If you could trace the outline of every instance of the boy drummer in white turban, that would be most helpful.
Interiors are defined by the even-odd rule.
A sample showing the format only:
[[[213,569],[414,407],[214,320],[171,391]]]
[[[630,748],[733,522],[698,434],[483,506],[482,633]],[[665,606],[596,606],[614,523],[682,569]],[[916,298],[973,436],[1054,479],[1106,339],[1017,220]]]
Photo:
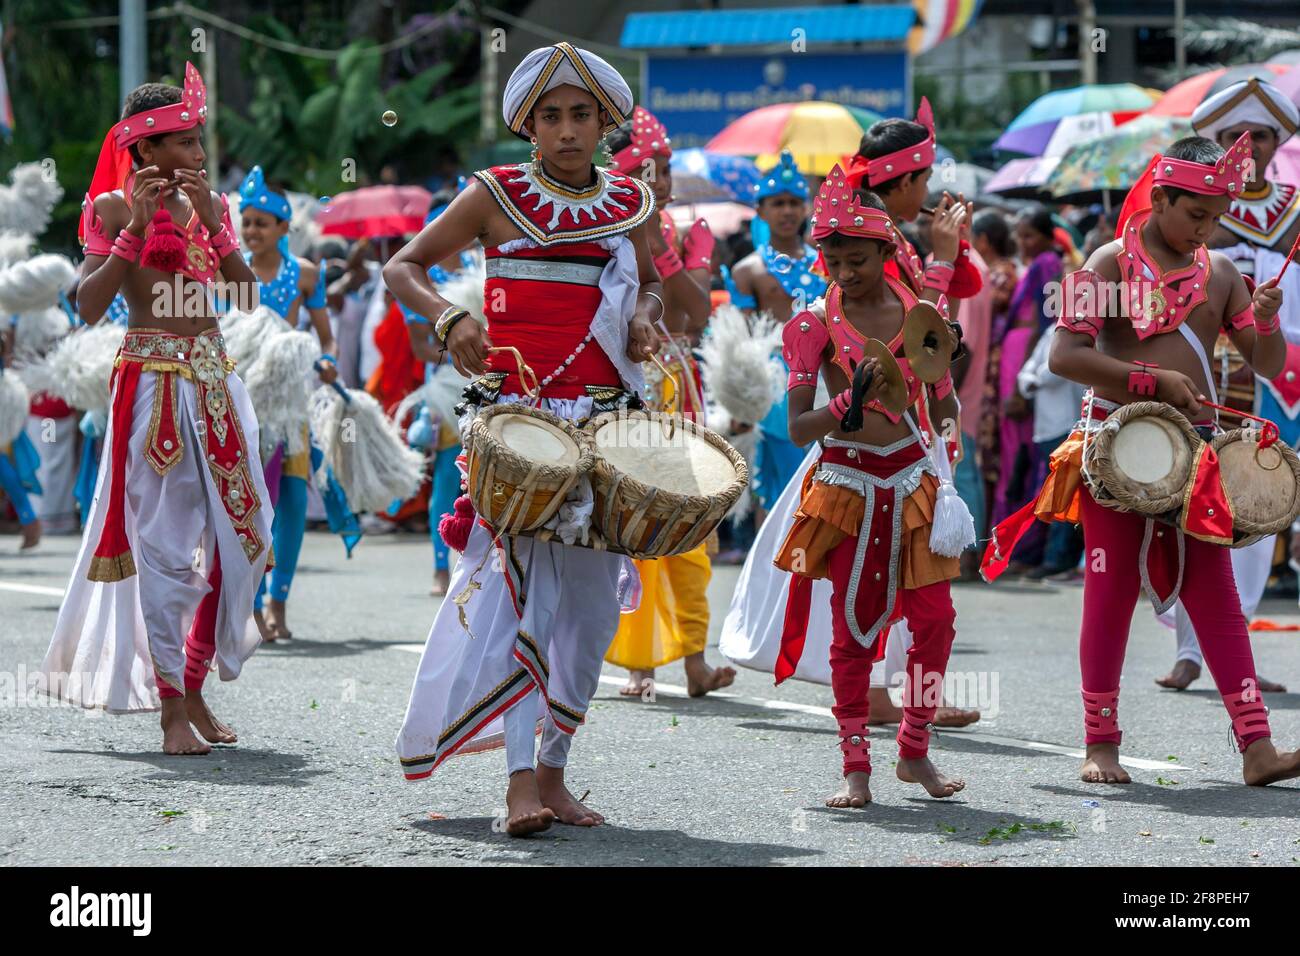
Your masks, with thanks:
[[[644,381],[638,364],[660,346],[653,325],[663,314],[662,288],[649,246],[648,231],[657,227],[653,191],[638,179],[591,165],[600,138],[625,121],[632,111],[632,92],[608,62],[562,42],[530,53],[507,81],[502,112],[509,129],[535,145],[534,162],[482,170],[457,198],[383,269],[386,285],[411,312],[431,317],[435,334],[460,372],[477,377],[465,392],[468,408],[526,400],[518,366],[506,347],[517,349],[540,382],[541,408],[578,423],[600,412],[639,405]],[[604,820],[573,797],[563,781],[568,748],[597,688],[603,655],[619,625],[621,580],[635,580],[628,559],[568,544],[586,533],[579,523],[559,524],[553,541],[495,535],[477,518],[461,544],[464,551],[429,636],[396,747],[407,779],[424,779],[449,756],[505,745],[508,775],[506,831],[518,837],[546,829],[555,821],[591,827]],[[479,240],[486,251],[487,328],[465,319],[465,311],[440,297],[428,279],[427,268]],[[534,758],[534,737],[541,730],[540,754]]]
[[[1259,285],[1278,274],[1300,230],[1300,189],[1297,185],[1268,181],[1265,175],[1277,149],[1300,129],[1300,110],[1283,91],[1260,79],[1252,78],[1233,84],[1207,97],[1192,114],[1194,131],[1228,149],[1244,132],[1251,134],[1253,167],[1242,192],[1233,198],[1208,245],[1225,253],[1248,279]],[[1288,347],[1284,372],[1273,380],[1258,378],[1256,412],[1278,424],[1283,441],[1300,446],[1300,270],[1288,270],[1280,285],[1283,295],[1279,316]],[[1262,598],[1274,559],[1275,537],[1270,535],[1252,545],[1231,551],[1234,574],[1244,613],[1249,620]],[[1194,628],[1180,604],[1161,620],[1173,619],[1177,637],[1176,661],[1171,672],[1156,683],[1175,690],[1184,689],[1200,676],[1203,659]],[[1285,693],[1284,685],[1258,677],[1260,691]],[[1300,552],[1300,536],[1293,536],[1292,554]]]

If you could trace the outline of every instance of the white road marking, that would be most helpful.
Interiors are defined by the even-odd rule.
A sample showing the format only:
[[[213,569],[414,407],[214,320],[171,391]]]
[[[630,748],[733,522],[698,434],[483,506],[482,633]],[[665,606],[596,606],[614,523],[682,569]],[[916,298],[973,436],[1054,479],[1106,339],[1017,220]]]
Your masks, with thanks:
[[[7,591],[55,597],[63,597],[66,592],[63,588],[0,581],[0,591]]]

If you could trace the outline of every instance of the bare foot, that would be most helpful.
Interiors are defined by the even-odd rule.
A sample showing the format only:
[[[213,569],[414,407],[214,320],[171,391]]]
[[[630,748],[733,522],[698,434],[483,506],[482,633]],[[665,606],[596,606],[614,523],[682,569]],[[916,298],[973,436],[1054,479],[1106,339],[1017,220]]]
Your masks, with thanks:
[[[627,683],[619,690],[621,695],[629,697],[636,697],[646,700],[653,700],[654,686],[654,670],[630,670]]]
[[[946,727],[963,727],[979,721],[981,716],[979,711],[974,709],[966,710],[947,706],[943,706],[936,709],[932,722],[935,726]]]
[[[267,603],[266,618],[267,625],[271,630],[275,640],[285,640],[292,639],[293,635],[287,626],[286,618],[287,611],[285,602],[272,599]]]
[[[701,697],[712,691],[730,686],[734,681],[736,674],[735,668],[727,666],[712,668],[706,663],[703,652],[685,657],[683,662],[686,674],[686,681],[689,696],[693,698]]]
[[[1119,745],[1110,743],[1087,744],[1085,759],[1080,771],[1080,779],[1086,782],[1117,784],[1131,784],[1131,778],[1119,763]]]
[[[507,833],[514,837],[523,837],[549,829],[555,819],[555,813],[544,806],[539,796],[536,774],[530,770],[516,772],[510,776],[506,798],[508,811],[506,827]]]
[[[1257,675],[1256,680],[1257,686],[1260,691],[1272,693],[1287,693],[1286,687],[1278,682],[1272,681]]]
[[[941,798],[949,797],[964,789],[965,783],[962,779],[949,778],[942,774],[928,757],[919,759],[905,759],[900,756],[896,768],[896,776],[901,781],[909,783],[919,783],[932,797]]]
[[[825,806],[839,808],[860,808],[873,801],[869,786],[870,774],[862,771],[853,771],[846,776],[843,787],[835,794],[825,800]]]
[[[552,768],[539,763],[536,774],[536,782],[542,805],[554,814],[560,823],[571,825],[588,827],[601,825],[606,821],[602,815],[591,810],[575,798],[565,785],[563,768]]]
[[[1201,666],[1189,660],[1178,660],[1169,674],[1164,677],[1154,680],[1159,686],[1180,691],[1185,689],[1201,675]]]
[[[887,690],[882,687],[872,687],[869,691],[868,697],[869,711],[868,724],[874,726],[899,723],[902,718],[902,709],[895,705]]]
[[[189,721],[204,739],[210,743],[231,744],[236,743],[238,738],[233,729],[218,719],[209,708],[200,690],[188,690],[185,698],[186,714]]]
[[[253,613],[253,617],[263,642],[268,643],[273,643],[276,639],[276,634],[273,628],[269,624],[263,611],[259,609],[255,609]]]
[[[21,533],[22,539],[19,551],[21,553],[30,551],[36,548],[40,543],[42,536],[42,525],[39,518],[26,525],[21,526]]]
[[[429,592],[431,596],[440,597],[446,595],[449,587],[449,569],[436,569],[433,573],[433,581]]]
[[[1243,776],[1246,783],[1253,786],[1264,786],[1275,782],[1300,776],[1300,751],[1283,752],[1276,749],[1270,738],[1261,738],[1249,745],[1243,755]]]
[[[199,740],[192,730],[186,710],[184,698],[177,697],[162,699],[161,725],[163,730],[163,753],[171,755],[202,755],[210,753],[211,747]]]

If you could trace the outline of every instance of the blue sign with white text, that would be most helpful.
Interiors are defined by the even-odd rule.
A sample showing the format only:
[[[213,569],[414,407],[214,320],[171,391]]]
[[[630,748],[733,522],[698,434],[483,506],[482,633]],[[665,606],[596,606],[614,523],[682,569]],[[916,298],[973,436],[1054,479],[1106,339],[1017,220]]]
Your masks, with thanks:
[[[732,56],[715,54],[648,58],[645,106],[666,125],[675,147],[703,146],[726,125],[753,109],[778,103],[817,100],[839,103],[887,116],[908,115],[907,92],[907,53],[895,51],[867,53],[790,53]]]

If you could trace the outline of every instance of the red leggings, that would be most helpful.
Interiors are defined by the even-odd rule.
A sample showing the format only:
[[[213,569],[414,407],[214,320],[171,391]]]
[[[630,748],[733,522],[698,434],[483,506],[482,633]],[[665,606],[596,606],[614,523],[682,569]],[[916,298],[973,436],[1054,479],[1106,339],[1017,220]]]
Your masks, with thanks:
[[[941,700],[943,679],[955,634],[955,610],[951,600],[949,582],[943,581],[917,589],[898,591],[901,610],[913,634],[913,643],[907,654],[907,674],[903,705],[904,715],[897,737],[900,756],[906,759],[923,759],[928,751],[928,727]],[[835,703],[833,711],[843,731],[848,721],[865,736],[865,722],[869,715],[870,675],[874,654],[851,635],[846,618],[846,595],[858,540],[850,536],[828,555],[828,573],[833,584],[832,611],[831,677]],[[845,750],[844,773],[872,770],[864,747],[854,747],[852,752]]]
[[[207,579],[211,590],[200,602],[186,641],[186,663],[183,682],[187,691],[201,690],[215,652],[215,628],[221,592],[222,575],[219,554],[214,552],[213,564]],[[160,698],[177,698],[185,696],[163,680],[155,669],[155,678]]]
[[[1141,591],[1139,556],[1146,523],[1141,516],[1102,507],[1083,489],[1080,493],[1086,564],[1080,650],[1082,687],[1085,694],[1108,694],[1118,690],[1132,616]],[[1182,587],[1178,595],[1194,626],[1207,665],[1221,695],[1235,698],[1255,689],[1256,673],[1246,624],[1237,592],[1228,549],[1186,536]],[[1117,726],[1114,733],[1087,733],[1086,743],[1121,742]],[[1242,746],[1269,735],[1266,723],[1241,737]]]

